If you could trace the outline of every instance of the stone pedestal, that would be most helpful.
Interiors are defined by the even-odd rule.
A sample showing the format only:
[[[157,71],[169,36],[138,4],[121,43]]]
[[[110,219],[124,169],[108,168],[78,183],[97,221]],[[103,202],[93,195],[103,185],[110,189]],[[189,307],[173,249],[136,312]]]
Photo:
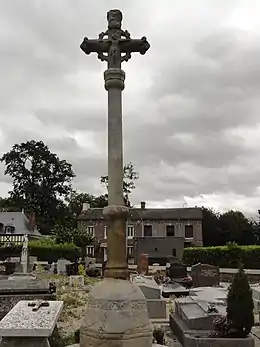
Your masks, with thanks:
[[[146,302],[145,298],[140,289],[137,285],[127,280],[114,279],[106,278],[101,282],[94,286],[89,294],[89,300],[84,318],[82,323],[80,335],[80,347],[97,347],[101,346],[112,347],[148,347],[152,346],[152,326],[148,316]]]
[[[23,300],[19,302],[0,322],[0,336],[2,336],[1,347],[49,347],[50,345],[48,339],[52,334],[63,307],[63,301],[48,301],[48,306],[40,307],[37,311],[33,311],[30,305],[34,304],[37,305],[37,301],[32,302]]]

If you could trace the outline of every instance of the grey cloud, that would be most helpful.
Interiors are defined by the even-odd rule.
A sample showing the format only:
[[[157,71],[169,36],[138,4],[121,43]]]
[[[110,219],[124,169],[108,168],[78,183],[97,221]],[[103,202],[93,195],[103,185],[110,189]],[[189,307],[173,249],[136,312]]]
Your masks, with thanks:
[[[62,124],[68,130],[90,130],[94,132],[101,132],[105,133],[107,122],[107,110],[86,108],[87,109],[78,109],[71,109],[43,110],[45,109],[36,110],[35,113],[36,118],[40,120],[44,124],[48,125],[57,124]]]
[[[250,197],[255,195],[260,170],[257,163],[259,159],[258,146],[249,148],[244,138],[235,135],[230,131],[239,128],[255,126],[259,121],[260,51],[259,38],[253,39],[251,34],[226,24],[236,11],[247,6],[244,1],[219,1],[214,4],[204,0],[182,2],[165,1],[162,5],[155,1],[121,1],[120,5],[125,15],[123,26],[131,32],[133,37],[147,36],[152,48],[145,57],[134,56],[128,64],[122,65],[127,74],[127,87],[124,96],[124,136],[125,162],[133,161],[141,176],[133,195],[134,203],[141,200],[160,201],[166,200],[182,201],[184,195],[193,196],[215,192],[221,196],[233,192]],[[5,142],[1,151],[7,150],[15,143],[32,139],[41,139],[58,155],[72,164],[77,176],[74,182],[76,188],[93,193],[102,193],[99,177],[107,172],[106,144],[107,132],[107,96],[103,86],[103,75],[106,65],[97,60],[95,54],[87,56],[78,48],[84,36],[97,37],[98,33],[106,28],[106,11],[117,6],[118,2],[114,0],[93,2],[82,0],[72,3],[66,0],[59,0],[49,3],[42,0],[25,3],[11,0],[0,3],[0,19],[3,24],[0,36],[1,75],[0,98],[0,125],[3,130]],[[0,175],[0,182],[7,180]],[[229,169],[236,164],[238,169]],[[257,9],[258,3],[252,5]]]

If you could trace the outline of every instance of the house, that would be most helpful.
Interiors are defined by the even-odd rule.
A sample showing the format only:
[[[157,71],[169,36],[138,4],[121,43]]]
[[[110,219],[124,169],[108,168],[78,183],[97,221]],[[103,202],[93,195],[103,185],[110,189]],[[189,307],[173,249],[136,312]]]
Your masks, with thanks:
[[[142,202],[140,208],[131,208],[126,226],[127,238],[127,247],[128,261],[136,264],[141,254],[148,254],[150,263],[165,263],[167,257],[172,256],[181,258],[184,247],[193,246],[203,246],[202,235],[202,209],[197,207],[193,208],[146,208],[145,202]],[[89,204],[83,204],[83,208],[77,219],[78,228],[84,228],[95,237],[100,245],[100,250],[99,254],[94,254],[94,247],[90,245],[87,249],[88,254],[96,257],[98,261],[106,260],[107,232],[106,222],[103,218],[103,209],[99,208],[90,208]]]
[[[37,238],[41,237],[41,234],[39,233],[35,224],[35,216],[33,212],[28,218],[23,212],[0,212],[0,243],[13,243],[17,244],[22,243],[24,239],[24,235],[28,235],[28,239]]]

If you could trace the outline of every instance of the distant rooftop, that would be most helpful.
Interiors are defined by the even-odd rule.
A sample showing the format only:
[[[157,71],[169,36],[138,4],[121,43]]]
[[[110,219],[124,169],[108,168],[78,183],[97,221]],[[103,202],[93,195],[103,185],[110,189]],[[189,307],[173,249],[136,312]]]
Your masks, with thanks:
[[[202,220],[202,209],[198,207],[192,208],[134,208],[130,209],[129,220],[139,220],[141,219],[146,220]],[[88,208],[87,210],[83,210],[77,217],[78,220],[99,220],[103,218],[103,208]]]
[[[26,215],[22,212],[0,212],[0,223],[1,223],[5,226],[14,226],[15,228],[13,233],[11,234],[27,234],[33,236],[41,236],[41,235],[36,229],[32,231],[30,231],[29,224],[29,220]]]

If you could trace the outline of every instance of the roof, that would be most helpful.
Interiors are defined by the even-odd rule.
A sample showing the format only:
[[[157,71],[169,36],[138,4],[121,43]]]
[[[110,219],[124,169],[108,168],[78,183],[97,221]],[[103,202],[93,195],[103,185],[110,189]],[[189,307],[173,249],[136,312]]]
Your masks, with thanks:
[[[141,220],[139,219],[148,220],[202,220],[202,209],[198,207],[193,208],[143,208],[145,209],[139,208],[134,208],[130,209],[129,220]],[[89,210],[83,211],[78,215],[77,220],[99,220],[103,218],[103,208],[90,208]]]
[[[9,225],[7,226],[13,225],[15,228],[13,234],[26,234],[34,236],[41,236],[41,235],[37,230],[31,231],[29,229],[29,220],[26,215],[22,212],[0,212],[0,223],[2,223],[6,226]]]

